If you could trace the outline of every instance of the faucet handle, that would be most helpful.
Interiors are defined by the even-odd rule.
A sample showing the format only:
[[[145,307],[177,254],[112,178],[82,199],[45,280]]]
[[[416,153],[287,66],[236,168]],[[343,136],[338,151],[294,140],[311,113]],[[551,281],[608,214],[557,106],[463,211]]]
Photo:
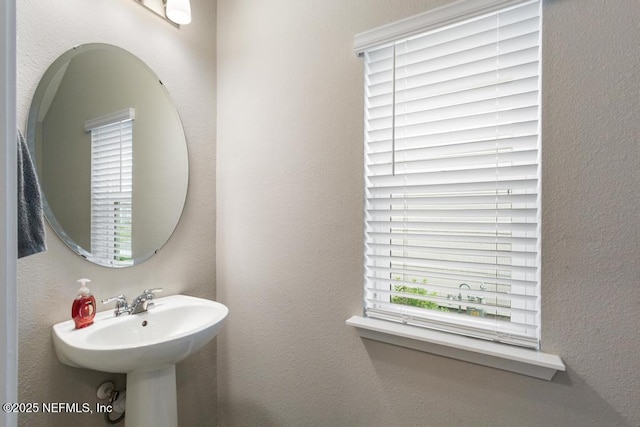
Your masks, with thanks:
[[[116,307],[122,304],[127,305],[127,301],[125,296],[123,294],[119,294],[121,295],[114,296],[101,300],[102,304],[107,304],[114,301],[117,301]]]
[[[120,315],[125,313],[129,313],[129,306],[125,296],[122,294],[115,296],[104,299],[101,302],[105,304],[116,301],[115,308],[114,312],[116,317],[120,316]]]
[[[155,297],[155,293],[158,293],[163,291],[163,288],[155,288],[153,289],[145,289],[143,293],[143,295],[147,296],[152,298]]]

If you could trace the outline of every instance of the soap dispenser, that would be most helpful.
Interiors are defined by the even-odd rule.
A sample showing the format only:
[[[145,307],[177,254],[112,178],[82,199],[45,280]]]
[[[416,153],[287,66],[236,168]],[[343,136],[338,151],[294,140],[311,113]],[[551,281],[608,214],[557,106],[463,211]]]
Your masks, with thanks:
[[[72,307],[72,317],[75,323],[76,329],[80,329],[91,325],[95,316],[96,310],[96,302],[95,297],[91,295],[90,290],[86,287],[86,283],[91,281],[88,279],[79,279],[78,282],[82,285],[78,290],[77,297],[74,299]]]

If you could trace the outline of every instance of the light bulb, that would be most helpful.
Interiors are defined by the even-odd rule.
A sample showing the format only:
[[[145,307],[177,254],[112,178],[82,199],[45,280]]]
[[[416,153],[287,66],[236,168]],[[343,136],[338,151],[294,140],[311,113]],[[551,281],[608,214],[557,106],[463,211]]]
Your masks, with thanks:
[[[167,18],[177,24],[182,25],[189,24],[191,21],[191,11],[190,4],[189,0],[167,0],[166,7],[166,14]]]

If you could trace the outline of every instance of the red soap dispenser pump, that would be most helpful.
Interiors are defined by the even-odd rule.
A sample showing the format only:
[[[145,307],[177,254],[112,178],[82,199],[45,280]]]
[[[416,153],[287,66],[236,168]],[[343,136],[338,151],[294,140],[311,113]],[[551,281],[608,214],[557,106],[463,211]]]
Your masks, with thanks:
[[[95,316],[96,310],[96,302],[95,297],[91,295],[90,290],[86,287],[86,283],[91,281],[88,279],[79,279],[78,281],[81,285],[78,291],[78,296],[74,299],[72,307],[72,317],[75,323],[76,329],[80,329],[91,325]]]

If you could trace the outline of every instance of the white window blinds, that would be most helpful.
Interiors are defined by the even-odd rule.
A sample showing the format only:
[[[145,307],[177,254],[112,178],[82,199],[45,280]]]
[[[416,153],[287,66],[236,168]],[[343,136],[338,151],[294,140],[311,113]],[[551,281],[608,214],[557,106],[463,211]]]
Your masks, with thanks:
[[[113,123],[102,124],[100,119],[91,122],[98,127],[90,128],[91,135],[91,255],[101,263],[114,266],[132,265],[132,208],[133,122],[132,117],[122,118],[116,117]]]
[[[368,316],[534,348],[539,346],[540,268],[540,1],[525,2],[364,50],[365,72],[366,261],[365,310]]]

